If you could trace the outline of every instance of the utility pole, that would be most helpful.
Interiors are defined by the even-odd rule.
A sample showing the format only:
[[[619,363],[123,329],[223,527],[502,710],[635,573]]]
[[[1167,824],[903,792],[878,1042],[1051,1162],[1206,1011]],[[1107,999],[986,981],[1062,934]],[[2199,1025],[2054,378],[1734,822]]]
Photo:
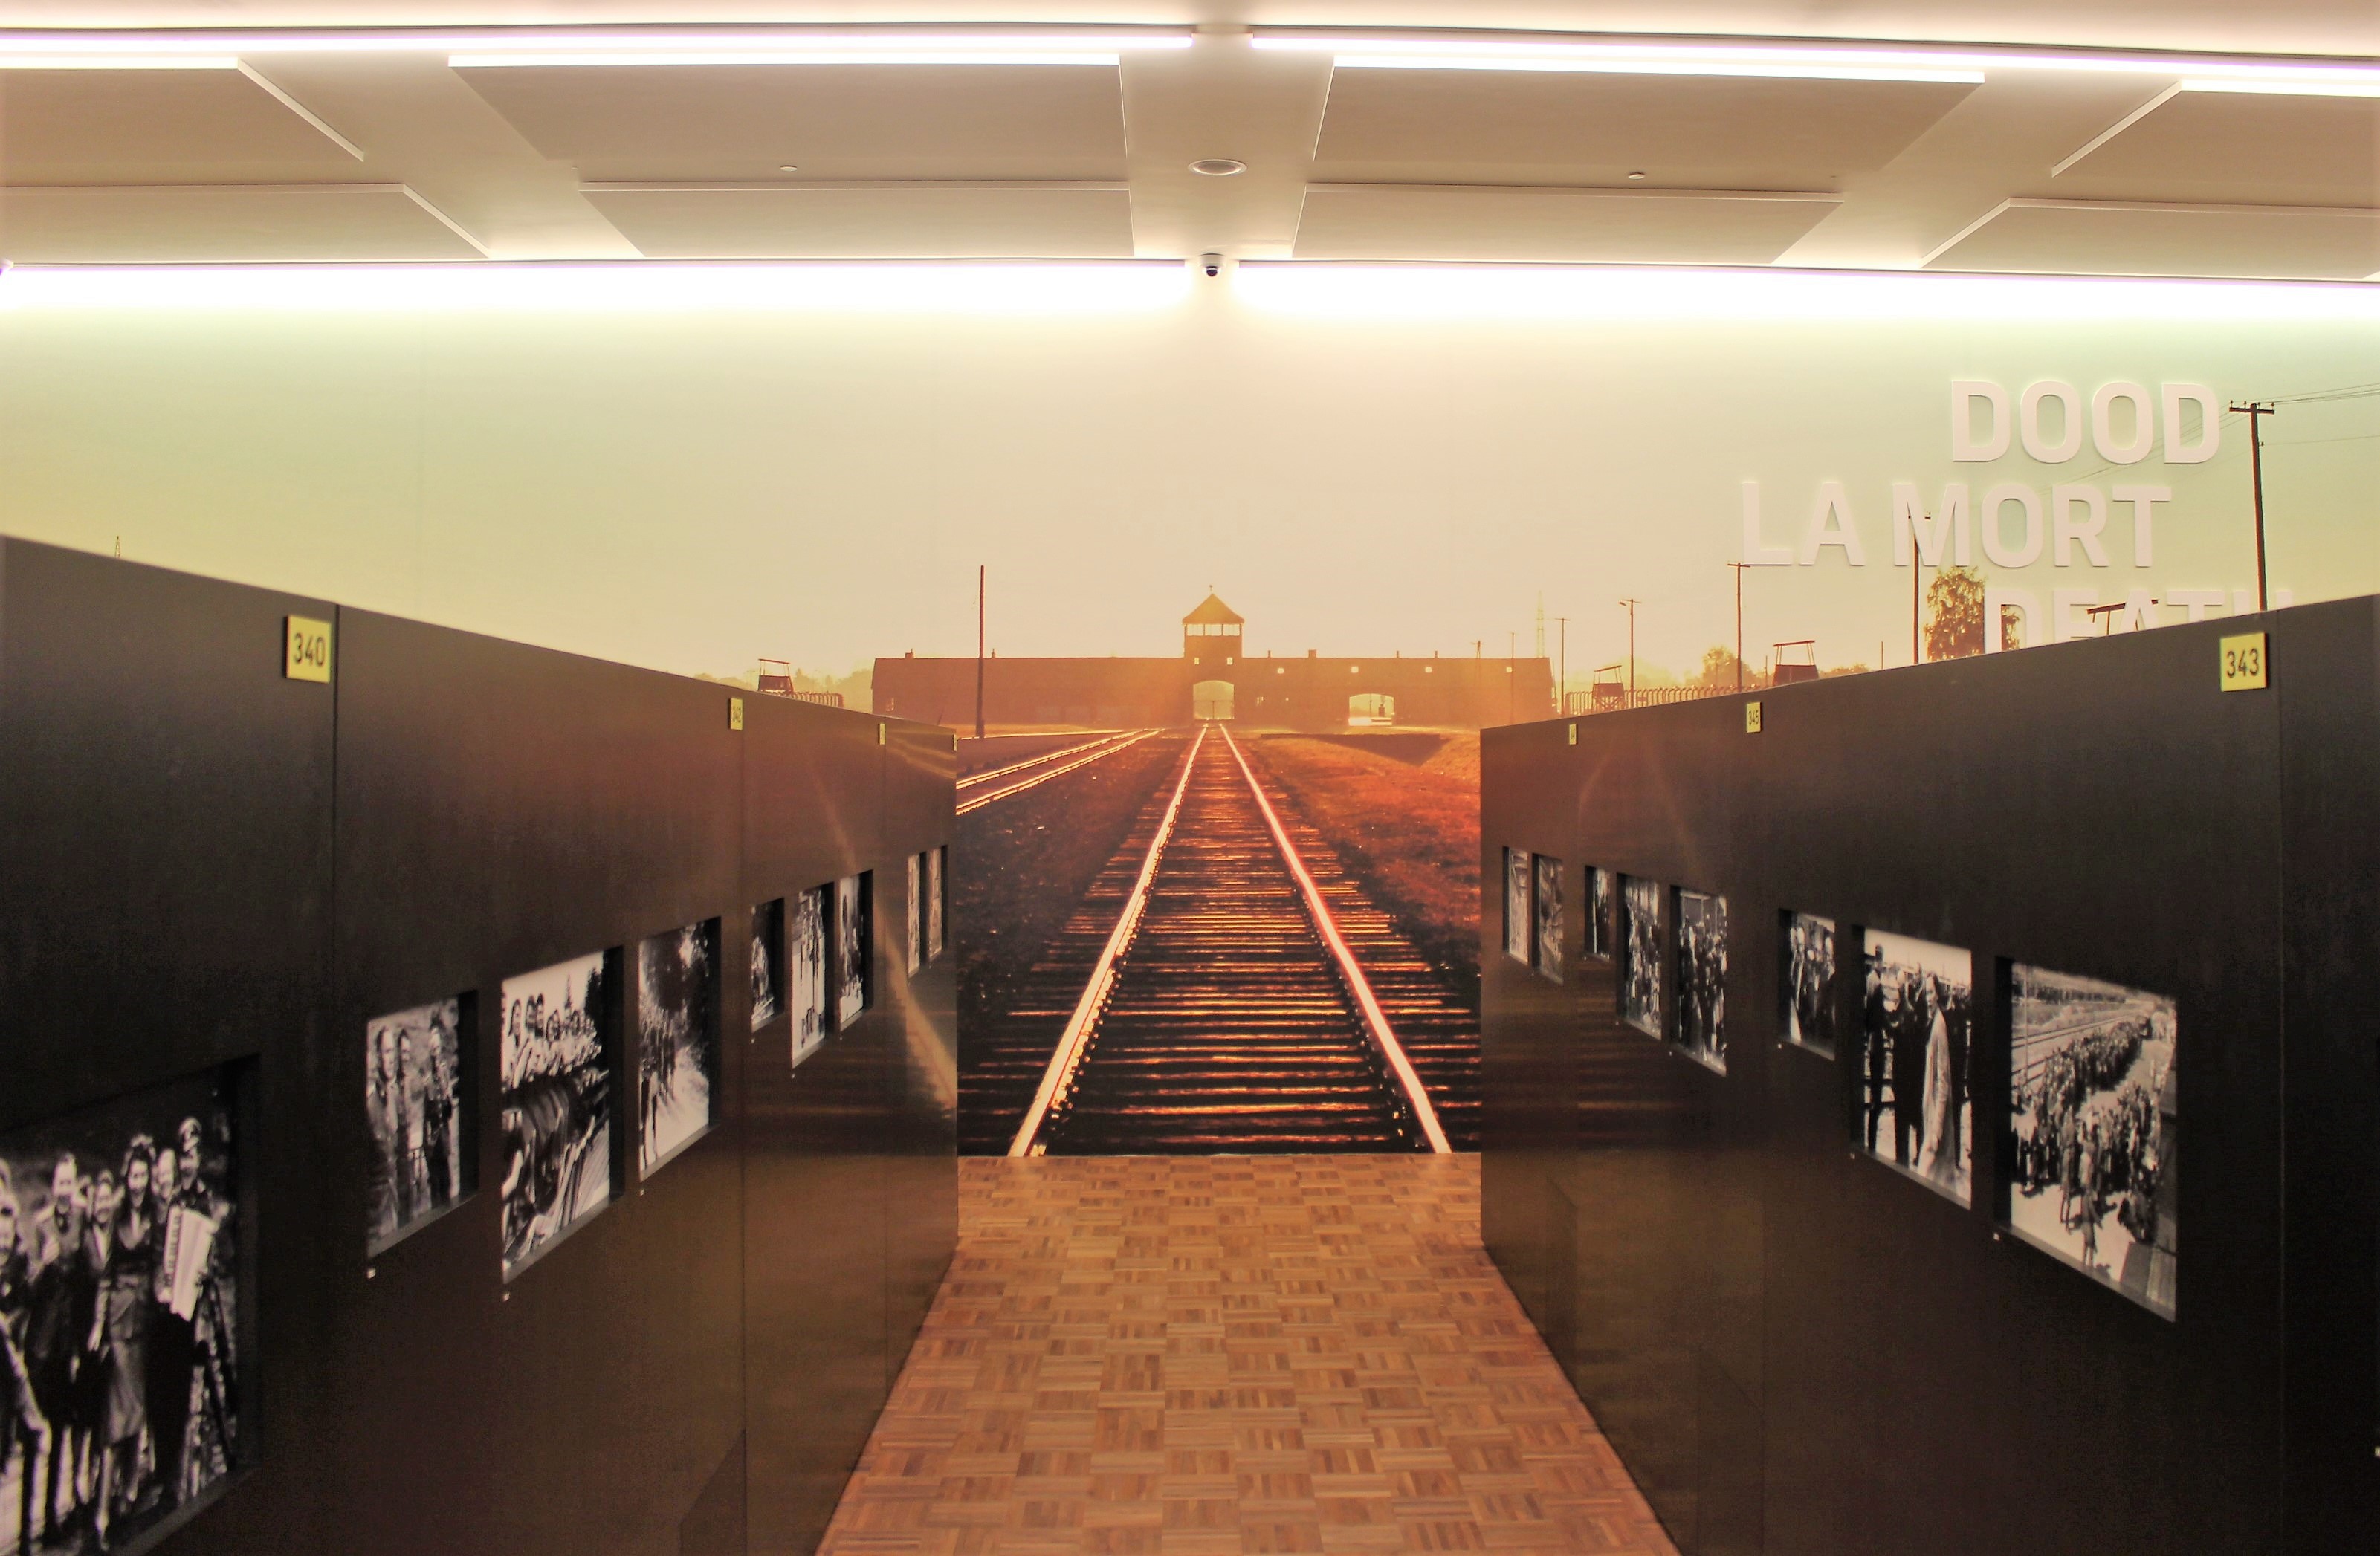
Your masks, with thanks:
[[[1560,647],[1559,676],[1557,689],[1557,714],[1567,714],[1566,657],[1566,639],[1567,617],[1558,617],[1557,621],[1560,624],[1559,638]]]
[[[1735,632],[1736,691],[1743,691],[1744,667],[1742,646],[1742,585],[1744,570],[1753,564],[1742,561],[1727,563],[1734,571],[1735,584]]]
[[[980,742],[985,736],[984,708],[985,697],[985,605],[987,564],[978,564],[978,648],[977,671],[975,735]]]
[[[1627,609],[1629,613],[1629,693],[1630,706],[1633,707],[1636,692],[1635,645],[1635,611],[1639,601],[1633,597],[1622,598],[1618,603]]]
[[[2272,403],[2249,402],[2228,405],[2230,412],[2246,416],[2250,420],[2257,580],[2257,599],[2259,613],[2268,609],[2264,505],[2261,469],[2261,417],[2277,412]]]

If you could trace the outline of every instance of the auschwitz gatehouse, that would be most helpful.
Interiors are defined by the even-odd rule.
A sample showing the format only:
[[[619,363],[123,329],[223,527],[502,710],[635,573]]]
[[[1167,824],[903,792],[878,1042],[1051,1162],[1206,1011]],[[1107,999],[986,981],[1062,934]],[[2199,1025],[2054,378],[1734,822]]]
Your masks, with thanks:
[[[1175,725],[1197,718],[1231,719],[1247,726],[1318,730],[1390,725],[1474,729],[1547,718],[1553,713],[1552,669],[1545,657],[1348,657],[1306,651],[1299,657],[1250,656],[1244,651],[1244,619],[1212,593],[1183,620],[1183,647],[1179,657],[904,657],[877,659],[873,675],[875,712],[957,727],[975,724],[980,667],[983,722],[989,726],[1071,726],[1110,728]]]

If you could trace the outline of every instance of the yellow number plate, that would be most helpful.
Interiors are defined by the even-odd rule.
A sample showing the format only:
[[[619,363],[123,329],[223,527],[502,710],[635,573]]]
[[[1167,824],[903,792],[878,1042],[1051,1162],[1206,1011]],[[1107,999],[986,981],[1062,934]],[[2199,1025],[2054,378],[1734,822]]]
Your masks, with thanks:
[[[744,706],[743,699],[739,697],[729,697],[729,727],[732,731],[741,731],[744,728]]]
[[[1755,733],[1761,732],[1763,726],[1763,708],[1760,701],[1753,700],[1744,704],[1744,725],[1746,732]]]
[[[2266,634],[2261,633],[2223,637],[2220,641],[2220,689],[2225,692],[2264,689],[2267,686],[2268,669]]]
[[[332,628],[329,621],[293,616],[285,619],[285,675],[286,679],[328,683],[332,679]]]

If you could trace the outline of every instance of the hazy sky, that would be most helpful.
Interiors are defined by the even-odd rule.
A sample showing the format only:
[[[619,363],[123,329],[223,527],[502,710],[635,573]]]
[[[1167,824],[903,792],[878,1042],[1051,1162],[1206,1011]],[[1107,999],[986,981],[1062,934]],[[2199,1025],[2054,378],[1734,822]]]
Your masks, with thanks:
[[[1257,308],[1220,283],[1149,311],[1055,318],[735,312],[629,315],[162,311],[0,312],[0,531],[128,556],[667,669],[739,673],[763,654],[838,671],[876,655],[972,653],[976,564],[990,563],[991,645],[1005,655],[1174,653],[1178,619],[1211,585],[1245,617],[1251,652],[1408,653],[1530,650],[1535,609],[1568,618],[1572,674],[1622,656],[1633,595],[1642,658],[1683,669],[1731,633],[1742,481],[1762,482],[1770,542],[1797,542],[1821,481],[1842,481],[1868,560],[1749,573],[1743,633],[1755,666],[1772,640],[1816,636],[1826,663],[1907,657],[1910,573],[1891,564],[1890,482],[1913,480],[1930,506],[1944,483],[2163,483],[2152,569],[2131,567],[2129,510],[2116,506],[2104,542],[2117,566],[1985,571],[2028,589],[2240,588],[2253,584],[2245,438],[2236,417],[2211,464],[2112,467],[2091,449],[2054,468],[2017,452],[1987,465],[1951,463],[1948,402],[1953,378],[2074,382],[2201,380],[2226,397],[2285,395],[2380,381],[2380,329],[2365,322],[1653,320],[1305,316]],[[2380,397],[2289,407],[2269,425],[2266,474],[2273,581],[2305,600],[2380,590]]]

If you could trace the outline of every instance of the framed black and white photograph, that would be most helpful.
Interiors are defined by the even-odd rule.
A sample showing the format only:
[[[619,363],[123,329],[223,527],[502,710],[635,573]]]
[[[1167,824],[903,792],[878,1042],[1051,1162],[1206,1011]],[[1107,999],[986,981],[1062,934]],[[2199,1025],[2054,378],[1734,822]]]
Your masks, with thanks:
[[[366,1026],[366,1110],[372,1152],[367,1167],[367,1254],[377,1255],[465,1197],[474,1186],[476,1152],[470,1143],[467,1103],[466,1000],[455,998],[375,1019]]]
[[[1727,969],[1727,908],[1724,897],[1681,888],[1676,891],[1672,935],[1676,958],[1675,996],[1678,1006],[1675,1042],[1695,1059],[1724,1073],[1726,1064],[1725,991]]]
[[[1831,1057],[1836,1052],[1834,982],[1836,971],[1836,926],[1830,919],[1789,911],[1783,914],[1780,995],[1780,1030],[1788,1042]]]
[[[788,938],[788,1001],[791,1017],[790,1065],[796,1067],[823,1043],[831,1029],[828,922],[830,887],[822,886],[797,893],[790,901]]]
[[[1530,960],[1532,926],[1531,914],[1531,855],[1524,850],[1504,849],[1504,886],[1503,949],[1507,956],[1526,965]]]
[[[508,1281],[610,1202],[613,1194],[617,990],[616,956],[596,952],[504,981],[499,1065],[505,1167],[503,1184],[503,1268]]]
[[[836,947],[834,967],[836,1026],[840,1031],[857,1020],[873,1001],[873,872],[841,878],[836,884],[832,927]]]
[[[643,939],[638,947],[638,1177],[647,1177],[710,1128],[714,1116],[719,1074],[719,921],[714,919]]]
[[[1612,910],[1612,872],[1597,867],[1591,867],[1586,870],[1587,923],[1585,928],[1585,951],[1590,956],[1609,960],[1613,951]]]
[[[782,1016],[785,1008],[785,966],[786,947],[784,899],[778,899],[752,909],[750,934],[750,996],[749,1031],[757,1033]]]
[[[1558,983],[1562,980],[1563,909],[1562,862],[1557,858],[1537,854],[1533,861],[1534,887],[1534,966],[1539,973]]]
[[[1969,1062],[1973,1027],[1972,957],[1969,951],[1904,935],[1869,929],[1864,938],[1863,1067],[1861,1078],[1860,1143],[1866,1152],[1915,1176],[1960,1203],[1972,1203],[1972,1105]]]
[[[925,855],[920,853],[906,856],[906,899],[905,947],[905,966],[908,972],[915,975],[924,965],[924,909]]]
[[[2174,1172],[2177,1144],[2176,1005],[2172,999],[2125,986],[2020,963],[2010,967],[2010,1111],[2007,1224],[2025,1238],[2168,1318],[2174,1314],[2177,1216]]]
[[[947,863],[948,849],[946,845],[935,848],[926,854],[927,880],[926,887],[927,919],[926,945],[928,961],[938,959],[945,948],[947,915]]]
[[[246,1459],[256,1403],[242,1387],[243,1323],[255,1309],[240,1211],[249,1163],[231,1071],[211,1070],[8,1132],[0,1143],[0,1551],[52,1554],[115,1550],[141,1539],[227,1478]]]
[[[1622,877],[1619,937],[1621,951],[1619,998],[1621,1019],[1649,1036],[1662,1037],[1660,992],[1661,962],[1659,934],[1660,887],[1655,882],[1638,877]]]

